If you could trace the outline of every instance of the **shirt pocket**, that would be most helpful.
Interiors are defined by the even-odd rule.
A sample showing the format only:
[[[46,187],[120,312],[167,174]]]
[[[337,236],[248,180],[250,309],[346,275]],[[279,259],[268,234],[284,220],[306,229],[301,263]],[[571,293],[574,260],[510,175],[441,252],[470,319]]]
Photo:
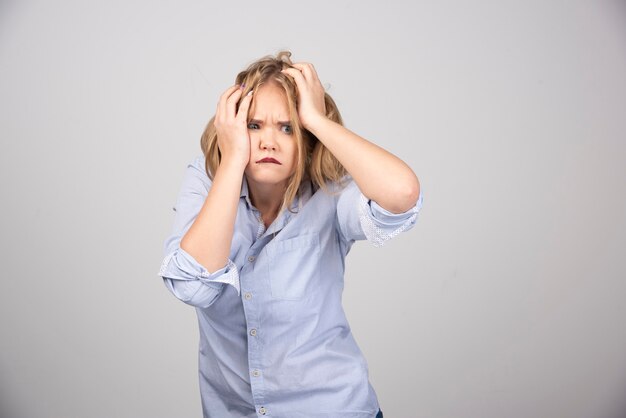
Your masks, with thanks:
[[[272,242],[267,248],[270,289],[273,298],[287,300],[298,300],[302,298],[313,283],[317,282],[320,274],[319,267],[320,247],[318,234],[312,233],[300,235],[296,237]]]

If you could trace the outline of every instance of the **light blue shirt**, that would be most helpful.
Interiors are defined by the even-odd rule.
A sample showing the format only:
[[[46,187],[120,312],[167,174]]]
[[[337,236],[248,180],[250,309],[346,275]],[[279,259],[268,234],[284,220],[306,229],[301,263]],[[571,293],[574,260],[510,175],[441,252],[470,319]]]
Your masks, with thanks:
[[[313,189],[310,182],[303,183],[290,211],[284,210],[267,229],[249,198],[247,184],[244,176],[228,264],[218,271],[209,272],[178,245],[200,211],[212,184],[204,169],[204,157],[200,156],[188,164],[178,199],[175,205],[173,232],[165,242],[164,259],[159,273],[168,289],[179,299],[196,308],[200,328],[199,359],[200,388],[204,417],[218,418],[239,417],[310,418],[374,418],[379,408],[377,396],[368,379],[368,365],[353,337],[341,303],[344,284],[344,259],[355,240],[367,239],[377,247],[414,225],[423,200],[421,193],[415,206],[403,214],[393,214],[365,197],[348,176],[345,187],[331,184],[332,193]]]

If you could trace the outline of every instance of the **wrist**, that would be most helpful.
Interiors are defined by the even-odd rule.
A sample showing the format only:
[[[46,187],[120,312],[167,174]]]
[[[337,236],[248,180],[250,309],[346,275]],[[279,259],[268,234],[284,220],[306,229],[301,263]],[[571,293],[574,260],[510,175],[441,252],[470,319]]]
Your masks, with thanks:
[[[322,114],[318,114],[313,117],[307,120],[305,124],[303,121],[303,126],[310,132],[314,135],[319,138],[318,134],[325,124],[333,122]]]
[[[246,167],[249,159],[249,155],[240,155],[222,154],[218,168],[224,171],[231,171],[243,174]]]

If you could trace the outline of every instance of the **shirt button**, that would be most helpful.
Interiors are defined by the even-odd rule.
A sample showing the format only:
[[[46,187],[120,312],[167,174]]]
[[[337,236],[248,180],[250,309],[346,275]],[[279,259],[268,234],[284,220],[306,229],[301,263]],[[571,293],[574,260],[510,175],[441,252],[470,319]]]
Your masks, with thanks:
[[[259,410],[259,413],[263,415],[265,415],[267,411],[265,407],[261,407]]]
[[[252,255],[248,257],[248,261],[250,262],[254,262],[254,261],[256,257]]]
[[[250,300],[252,298],[252,294],[248,292],[247,291],[244,295],[245,299]]]
[[[260,371],[258,370],[254,370],[252,374],[253,374],[254,377],[259,377],[260,375]]]
[[[255,329],[251,329],[250,331],[250,335],[252,336],[256,336],[257,334],[257,330]]]

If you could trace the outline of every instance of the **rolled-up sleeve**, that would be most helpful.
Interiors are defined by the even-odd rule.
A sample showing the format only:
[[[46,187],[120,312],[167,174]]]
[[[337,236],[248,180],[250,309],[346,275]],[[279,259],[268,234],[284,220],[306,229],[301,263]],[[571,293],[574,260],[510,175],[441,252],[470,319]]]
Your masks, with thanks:
[[[341,237],[347,242],[366,239],[378,248],[402,232],[409,230],[414,226],[423,203],[423,197],[421,189],[416,203],[413,207],[402,213],[396,214],[385,209],[362,193],[354,181],[350,179],[345,187],[338,196],[337,205],[337,225]]]
[[[174,208],[174,219],[172,232],[164,244],[164,259],[158,273],[162,278],[167,288],[180,300],[190,305],[198,307],[208,307],[214,302],[223,290],[224,283],[234,287],[239,294],[240,290],[238,270],[236,266],[230,259],[223,268],[213,272],[209,272],[188,253],[180,247],[180,241],[191,226],[199,213],[203,205],[211,185],[210,180],[204,170],[204,157],[198,157],[187,165],[180,192]]]

